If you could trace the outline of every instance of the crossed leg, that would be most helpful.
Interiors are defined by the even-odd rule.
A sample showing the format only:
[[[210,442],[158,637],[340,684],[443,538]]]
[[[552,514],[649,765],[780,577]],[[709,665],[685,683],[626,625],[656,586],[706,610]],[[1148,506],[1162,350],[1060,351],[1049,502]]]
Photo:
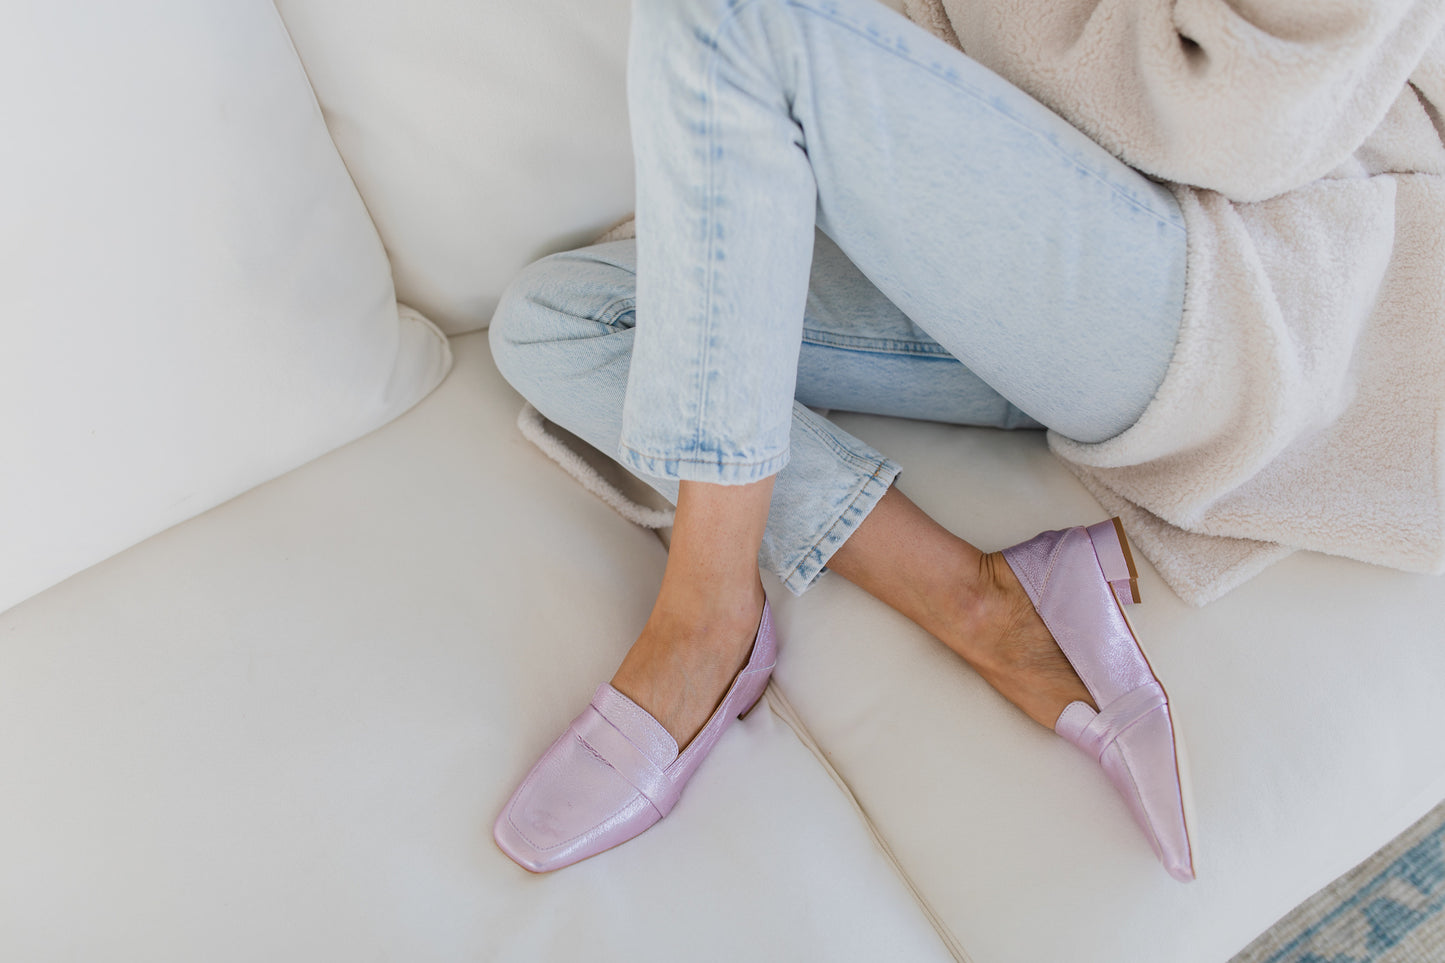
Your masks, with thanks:
[[[1050,726],[1065,703],[1088,696],[1004,563],[942,529],[891,486],[898,468],[808,413],[789,400],[907,415],[874,402],[911,385],[890,372],[891,350],[873,351],[872,385],[856,403],[808,397],[809,359],[849,343],[809,346],[805,316],[814,222],[857,262],[873,290],[953,367],[1004,411],[1083,440],[1101,440],[1133,423],[1157,387],[1172,351],[1182,297],[1183,228],[1173,200],[1008,84],[866,0],[642,0],[636,7],[629,82],[638,159],[639,262],[636,300],[648,313],[632,330],[628,298],[614,299],[595,317],[532,292],[533,332],[493,322],[499,365],[542,412],[620,459],[678,502],[669,566],[652,616],[613,681],[685,745],[700,728],[746,656],[763,599],[755,565],[760,556],[795,590],[803,590],[826,564],[903,612],[961,655],[1033,719]],[[598,333],[538,335],[554,316],[588,316]],[[591,391],[555,370],[542,377],[541,356],[577,370]],[[504,365],[505,353],[533,354],[530,371]],[[623,345],[599,363],[586,340]],[[596,386],[625,384],[625,403]],[[517,382],[551,379],[536,392]]]
[[[1068,703],[1079,700],[1097,708],[1000,554],[983,552],[947,531],[896,489],[891,487],[830,561],[829,568],[907,616],[961,656],[997,690],[1037,722],[1050,728]],[[770,478],[744,486],[727,486],[696,482],[682,482],[666,571],[653,613],[611,684],[648,711],[684,746],[702,728],[747,658],[764,599],[756,561],[774,480]]]

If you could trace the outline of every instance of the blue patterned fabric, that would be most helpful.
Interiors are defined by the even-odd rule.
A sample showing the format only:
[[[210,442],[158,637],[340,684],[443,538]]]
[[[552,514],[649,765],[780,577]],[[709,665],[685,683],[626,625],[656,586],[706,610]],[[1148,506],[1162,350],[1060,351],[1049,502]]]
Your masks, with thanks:
[[[1264,959],[1266,963],[1375,963],[1409,939],[1420,926],[1445,910],[1445,823],[1441,823],[1373,877],[1368,877],[1355,892],[1288,943]],[[1439,956],[1428,955],[1423,958],[1445,960],[1445,947],[1436,947]]]

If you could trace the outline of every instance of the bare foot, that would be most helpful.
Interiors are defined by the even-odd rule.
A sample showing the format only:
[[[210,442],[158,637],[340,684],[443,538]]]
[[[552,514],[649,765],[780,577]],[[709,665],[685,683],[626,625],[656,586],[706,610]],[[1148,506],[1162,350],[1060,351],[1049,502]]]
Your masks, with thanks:
[[[977,584],[980,590],[964,614],[958,638],[944,641],[967,660],[992,686],[1041,725],[1051,729],[1066,706],[1078,700],[1098,710],[1090,694],[1034,608],[1022,586],[1000,552],[985,554],[980,558]]]
[[[647,623],[613,678],[611,684],[661,723],[683,749],[705,725],[749,657],[760,620],[764,599],[761,582],[756,580],[752,591],[729,592],[727,599],[714,592],[663,591]]]
[[[1041,725],[1052,728],[1066,705],[1076,700],[1093,706],[1089,693],[1035,611],[1025,591],[1000,553],[984,553],[944,528],[891,486],[856,530],[827,563],[830,568],[913,620],[972,665],[992,686]]]

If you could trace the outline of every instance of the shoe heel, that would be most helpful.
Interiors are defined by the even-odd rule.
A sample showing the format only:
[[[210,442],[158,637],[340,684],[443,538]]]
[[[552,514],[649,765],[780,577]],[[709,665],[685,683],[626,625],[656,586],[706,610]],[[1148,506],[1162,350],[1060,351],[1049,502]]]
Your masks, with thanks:
[[[1137,604],[1141,601],[1137,581],[1137,571],[1121,521],[1117,516],[1107,521],[1090,526],[1086,530],[1091,541],[1102,572],[1121,605]]]
[[[767,689],[766,682],[755,699],[745,708],[739,713],[737,718],[740,720],[746,719],[762,701]]]

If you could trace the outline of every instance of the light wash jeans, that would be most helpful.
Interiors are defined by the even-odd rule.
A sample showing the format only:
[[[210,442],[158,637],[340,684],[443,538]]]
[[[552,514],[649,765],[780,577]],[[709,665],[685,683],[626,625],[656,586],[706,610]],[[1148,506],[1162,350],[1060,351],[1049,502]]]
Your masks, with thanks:
[[[675,501],[679,479],[741,485],[778,473],[759,563],[800,594],[893,482],[899,466],[804,406],[1009,428],[1046,426],[1081,441],[1102,441],[1133,425],[1161,383],[1177,338],[1184,288],[1185,231],[1169,191],[1124,165],[1027,95],[874,0],[634,0],[628,83],[637,180],[637,238],[547,258],[528,268],[508,290],[491,325],[491,344],[501,373],[547,417],[600,448]]]

